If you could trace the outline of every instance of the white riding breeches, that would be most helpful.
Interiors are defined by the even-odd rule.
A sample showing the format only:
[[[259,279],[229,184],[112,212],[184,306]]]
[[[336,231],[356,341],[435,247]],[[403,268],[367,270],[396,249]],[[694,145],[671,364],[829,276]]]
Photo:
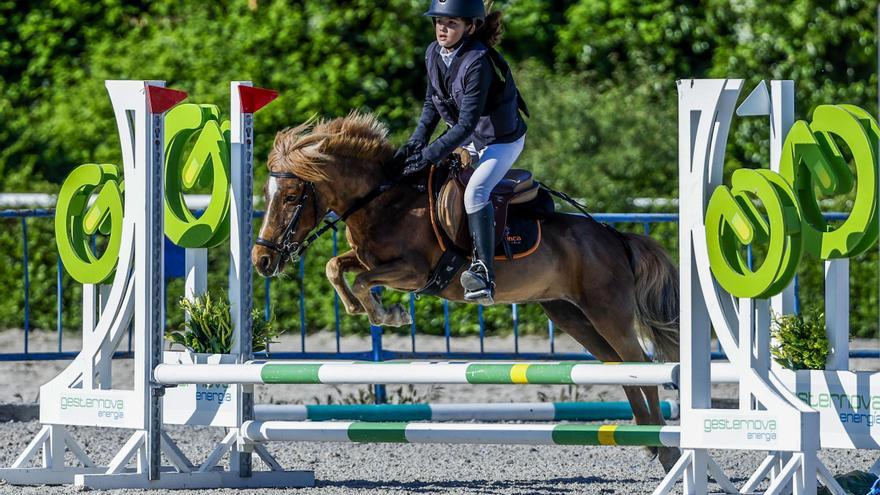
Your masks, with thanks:
[[[473,142],[463,147],[467,150],[478,155],[479,159],[474,172],[467,185],[464,194],[465,209],[468,214],[475,213],[490,203],[490,193],[511,168],[518,158],[524,147],[525,135],[510,143],[495,143],[476,151]]]

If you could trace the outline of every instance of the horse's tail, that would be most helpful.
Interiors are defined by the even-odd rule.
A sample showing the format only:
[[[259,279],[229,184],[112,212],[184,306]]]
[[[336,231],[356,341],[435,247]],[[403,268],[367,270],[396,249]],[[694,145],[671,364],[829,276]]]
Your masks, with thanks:
[[[651,340],[655,347],[655,361],[679,362],[679,280],[676,266],[658,242],[645,235],[623,233],[631,251],[635,278],[635,315],[637,327],[640,333]]]

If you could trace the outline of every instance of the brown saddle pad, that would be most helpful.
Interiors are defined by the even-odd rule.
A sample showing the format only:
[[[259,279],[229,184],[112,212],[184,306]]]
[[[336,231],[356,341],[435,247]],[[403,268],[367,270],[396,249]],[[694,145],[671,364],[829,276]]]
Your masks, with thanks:
[[[508,215],[508,205],[525,203],[537,197],[539,188],[532,178],[531,173],[523,170],[511,170],[493,191],[491,199],[495,211],[496,241],[496,259],[507,259],[508,253],[512,259],[522,258],[536,251],[541,242],[541,222],[534,218],[521,218]],[[467,253],[471,253],[472,247],[463,200],[464,188],[474,169],[466,168],[443,181],[438,191],[433,190],[436,186],[429,181],[430,195],[434,208],[436,221],[447,237],[461,250]],[[436,174],[431,173],[432,180]]]

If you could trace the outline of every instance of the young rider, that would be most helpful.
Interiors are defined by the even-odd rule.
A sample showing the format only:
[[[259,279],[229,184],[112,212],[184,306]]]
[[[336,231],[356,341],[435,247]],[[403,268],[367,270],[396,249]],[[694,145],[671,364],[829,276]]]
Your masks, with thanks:
[[[479,155],[479,161],[463,195],[474,252],[471,265],[461,276],[460,281],[465,290],[465,299],[489,306],[494,302],[494,281],[493,260],[495,248],[493,207],[489,200],[491,192],[517,159],[524,146],[526,125],[518,110],[527,112],[505,61],[493,48],[499,40],[501,31],[500,12],[492,12],[488,17],[482,0],[432,0],[430,8],[425,14],[433,19],[436,39],[427,49],[426,58],[428,81],[427,91],[419,124],[407,143],[398,150],[397,157],[405,160],[404,175],[412,174],[442,160],[457,147],[462,146]],[[441,119],[447,124],[448,130],[431,144],[426,144]]]

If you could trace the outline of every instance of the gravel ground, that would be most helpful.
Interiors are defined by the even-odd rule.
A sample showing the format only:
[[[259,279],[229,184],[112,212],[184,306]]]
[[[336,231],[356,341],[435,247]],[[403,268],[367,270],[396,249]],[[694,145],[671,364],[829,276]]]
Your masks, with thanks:
[[[650,493],[664,476],[660,465],[641,448],[608,447],[415,445],[304,443],[270,443],[269,449],[287,469],[313,469],[319,484],[313,489],[273,490],[269,493],[324,494],[384,494],[388,493],[441,494],[542,494],[575,493],[598,494]],[[504,386],[464,386],[416,387],[412,390],[389,386],[390,397],[402,394],[436,402],[500,402],[554,400],[626,400],[620,387]],[[37,401],[39,386],[56,375],[68,362],[0,362],[0,403],[28,404]],[[256,387],[259,403],[306,403],[335,401],[364,392],[361,386],[330,387],[322,385],[276,385]],[[106,463],[127,437],[127,430],[84,428],[70,429],[98,463]],[[9,466],[41,426],[35,421],[0,423],[0,465]],[[223,434],[219,429],[171,427],[167,429],[191,459],[202,459]],[[865,470],[877,459],[873,451],[828,450],[821,455],[833,473],[845,473],[856,469]],[[736,483],[743,482],[762,459],[762,452],[717,452],[715,458]],[[71,487],[16,487],[0,484],[0,493],[45,494],[74,493]],[[54,334],[32,333],[30,350],[55,350],[57,345]],[[309,337],[306,345],[309,350],[336,349],[332,335],[320,334]],[[0,332],[0,346],[5,349],[20,349],[22,340],[21,331]],[[486,340],[486,350],[513,350],[513,338],[491,337]],[[440,350],[446,347],[442,338],[418,337],[419,350]],[[123,385],[131,370],[131,360],[118,360],[114,365],[114,374]],[[545,338],[527,337],[519,339],[522,350],[547,348]],[[361,350],[369,348],[368,338],[345,338],[342,350]],[[712,397],[722,399],[736,398],[736,386],[715,386]],[[453,349],[478,349],[478,340],[471,338],[453,338]],[[387,348],[408,349],[408,337],[385,336]],[[560,351],[574,351],[580,347],[565,335],[557,337],[556,348]],[[273,347],[277,350],[300,350],[297,335]],[[880,369],[876,360],[858,360],[852,364],[855,369]],[[77,350],[77,338],[67,337],[63,350]],[[262,490],[221,490],[217,493],[267,493]],[[876,341],[853,342],[853,348],[876,346]],[[665,398],[676,398],[674,391],[660,391]]]

